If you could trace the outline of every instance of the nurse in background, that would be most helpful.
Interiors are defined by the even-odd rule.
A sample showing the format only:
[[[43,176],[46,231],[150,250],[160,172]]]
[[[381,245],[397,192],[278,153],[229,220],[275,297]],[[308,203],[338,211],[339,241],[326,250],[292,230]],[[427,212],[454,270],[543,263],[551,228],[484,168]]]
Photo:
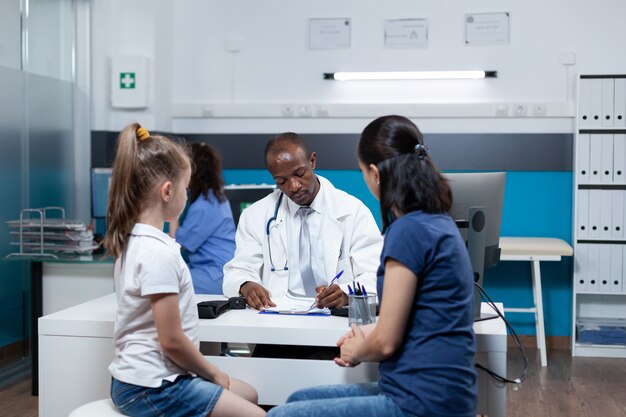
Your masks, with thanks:
[[[233,258],[235,247],[235,226],[230,205],[224,193],[224,181],[222,175],[222,165],[220,155],[216,149],[206,143],[192,143],[191,148],[194,167],[189,186],[189,197],[190,205],[183,223],[179,226],[176,221],[170,224],[170,234],[188,252],[188,262],[192,277],[194,288],[196,294],[222,294],[223,272],[223,265]]]

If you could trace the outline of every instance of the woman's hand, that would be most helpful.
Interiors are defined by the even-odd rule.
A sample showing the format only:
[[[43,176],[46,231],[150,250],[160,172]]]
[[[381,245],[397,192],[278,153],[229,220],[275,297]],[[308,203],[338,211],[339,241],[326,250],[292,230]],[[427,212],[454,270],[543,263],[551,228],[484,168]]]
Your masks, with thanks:
[[[334,359],[336,364],[343,367],[352,367],[357,366],[361,362],[358,358],[357,353],[359,348],[364,341],[366,336],[360,327],[355,324],[352,324],[350,332],[342,337],[338,342],[338,346],[340,347],[340,357]]]

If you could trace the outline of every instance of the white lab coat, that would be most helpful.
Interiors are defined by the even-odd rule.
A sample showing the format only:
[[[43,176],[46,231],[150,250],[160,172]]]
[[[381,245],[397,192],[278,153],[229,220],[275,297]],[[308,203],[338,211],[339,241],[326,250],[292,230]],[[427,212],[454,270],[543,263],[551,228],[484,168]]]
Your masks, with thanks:
[[[376,292],[376,274],[379,264],[383,241],[381,234],[370,211],[361,201],[341,190],[336,189],[327,179],[317,175],[324,189],[323,229],[321,235],[324,239],[323,262],[326,277],[333,278],[339,271],[345,270],[338,283],[342,290],[347,293],[347,286],[353,279],[349,257],[353,258],[354,275],[359,282],[367,287],[369,292]],[[251,205],[242,212],[236,234],[236,247],[234,258],[224,266],[223,293],[229,297],[238,296],[241,285],[247,281],[251,281],[259,283],[269,290],[271,298],[281,297],[288,292],[289,270],[282,270],[287,260],[289,245],[298,245],[298,242],[289,242],[287,230],[288,214],[287,196],[284,196],[269,235],[273,263],[276,268],[273,272],[269,259],[268,236],[266,232],[268,221],[274,214],[281,191],[276,191]],[[288,259],[288,268],[299,268],[297,259]]]

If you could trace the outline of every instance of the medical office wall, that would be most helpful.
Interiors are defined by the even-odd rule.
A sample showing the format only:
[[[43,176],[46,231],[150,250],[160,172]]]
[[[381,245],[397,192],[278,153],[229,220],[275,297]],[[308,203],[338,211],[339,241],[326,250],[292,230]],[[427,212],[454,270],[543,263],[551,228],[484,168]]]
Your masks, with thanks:
[[[30,367],[30,270],[28,261],[7,260],[4,256],[20,250],[8,242],[17,240],[10,237],[6,221],[20,218],[20,209],[30,207],[60,206],[65,208],[67,217],[75,216],[74,127],[74,89],[72,63],[74,39],[73,24],[74,13],[72,0],[45,1],[41,0],[30,1],[27,15],[23,9],[24,3],[17,0],[0,0],[0,197],[0,298],[0,382]]]
[[[443,169],[456,171],[504,169],[508,172],[502,235],[559,237],[571,242],[572,142],[574,127],[576,73],[621,73],[626,66],[626,56],[611,51],[616,40],[626,36],[620,17],[626,13],[626,3],[613,0],[597,4],[562,0],[517,2],[509,0],[499,2],[364,0],[329,1],[253,1],[93,0],[92,5],[92,141],[94,150],[128,123],[137,120],[149,128],[217,144],[224,153],[227,182],[271,181],[263,169],[262,146],[273,133],[290,130],[304,134],[327,160],[320,158],[320,169],[336,183],[361,198],[377,214],[377,204],[368,194],[357,170],[353,150],[358,134],[369,121],[382,114],[396,113],[409,116],[420,126]],[[544,266],[547,335],[568,336],[571,331],[571,261]],[[337,82],[322,79],[325,72],[345,71],[479,70],[497,71],[497,77],[480,80],[382,81]],[[147,107],[130,109],[111,104],[111,83],[121,74],[112,74],[111,62],[126,55],[146,58]],[[487,273],[487,287],[494,297],[502,302],[531,300],[528,266],[503,264]],[[426,27],[427,39],[416,47],[392,47],[388,27],[401,19],[413,20]],[[310,28],[315,19],[349,22],[349,43],[333,43],[330,48],[319,49],[319,33]],[[489,35],[480,43],[472,36],[469,19],[496,18],[498,28],[506,31],[506,40]],[[534,334],[534,326],[522,316],[513,318],[521,334]],[[332,155],[346,162],[329,163]]]

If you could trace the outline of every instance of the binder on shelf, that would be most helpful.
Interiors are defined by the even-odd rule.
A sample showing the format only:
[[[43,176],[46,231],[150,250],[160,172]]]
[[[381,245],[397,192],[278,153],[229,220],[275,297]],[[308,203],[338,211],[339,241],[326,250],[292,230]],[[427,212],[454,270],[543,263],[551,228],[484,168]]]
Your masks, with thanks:
[[[577,220],[577,234],[576,234],[579,239],[583,239],[589,237],[589,194],[590,190],[585,189],[581,190],[578,190]]]
[[[611,239],[612,235],[612,199],[614,190],[600,190],[600,239]]]
[[[576,249],[576,253],[574,259],[574,287],[576,291],[581,292],[585,292],[588,287],[587,283],[588,275],[588,244],[579,244]]]
[[[617,244],[612,246],[611,253],[611,274],[609,286],[609,292],[621,292],[622,290],[623,271],[624,265],[623,261],[624,253],[626,246]]]
[[[611,190],[612,196],[612,216],[611,225],[612,229],[611,236],[612,239],[620,240],[624,238],[624,219],[625,215],[624,210],[624,198],[625,194],[624,190]]]
[[[616,184],[626,184],[626,134],[613,134],[613,182]]]
[[[616,78],[614,85],[614,111],[613,126],[617,128],[626,128],[626,78]]]
[[[601,110],[601,126],[604,127],[610,128],[614,126],[613,120],[614,106],[614,78],[602,78],[601,81],[601,95],[602,99]]]
[[[600,120],[602,112],[602,79],[590,79],[591,83],[590,115],[590,121],[589,126],[595,128],[602,127],[601,120]]]
[[[612,273],[612,263],[611,265],[612,247],[616,245],[598,245],[599,262],[598,267],[598,277],[596,285],[596,292],[608,292]]]
[[[601,135],[590,135],[590,160],[589,165],[590,177],[589,181],[592,183],[597,184],[601,183],[602,157],[602,144]]]
[[[601,176],[601,183],[607,184],[608,183],[613,183],[613,134],[600,134],[601,150],[601,167],[602,171]]]
[[[590,126],[591,112],[591,95],[592,79],[580,79],[579,84],[579,107],[578,124],[580,128],[587,128]]]
[[[600,247],[605,245],[594,244],[590,244],[588,247],[587,272],[588,279],[587,292],[597,292],[599,288],[598,286],[598,282],[600,278],[600,268],[599,264],[600,258]]]
[[[601,190],[597,189],[589,190],[589,228],[588,237],[593,238],[600,238],[601,211]]]
[[[578,137],[578,141],[576,150],[577,154],[576,163],[576,173],[577,179],[579,183],[588,183],[590,180],[590,134],[580,134]]]

